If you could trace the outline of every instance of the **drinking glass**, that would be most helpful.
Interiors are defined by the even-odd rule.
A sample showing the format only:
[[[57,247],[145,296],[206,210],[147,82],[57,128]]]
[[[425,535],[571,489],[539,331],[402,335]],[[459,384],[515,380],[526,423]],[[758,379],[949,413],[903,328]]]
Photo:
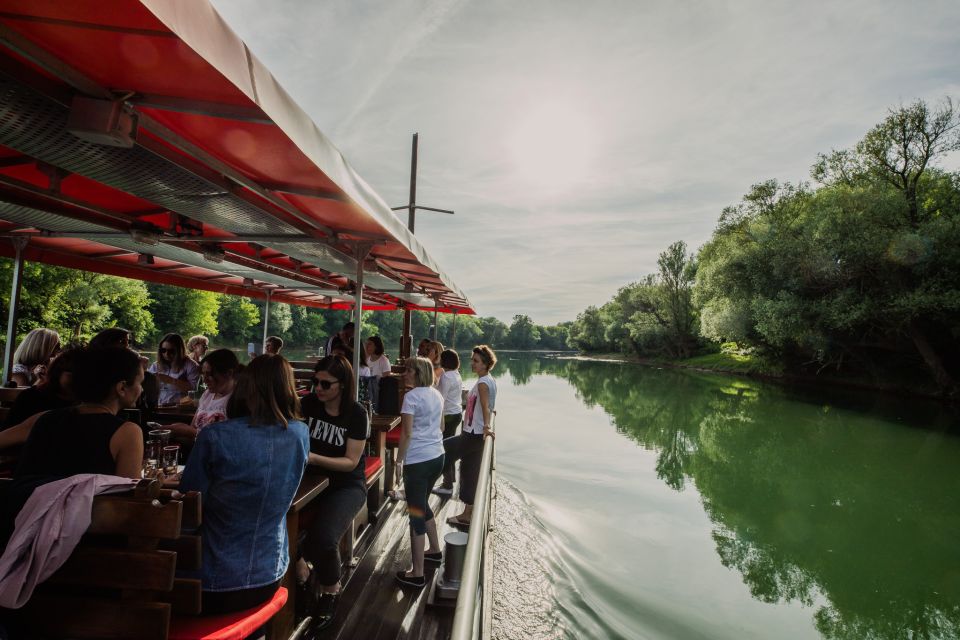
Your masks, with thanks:
[[[148,436],[152,439],[158,440],[160,442],[160,446],[164,448],[169,445],[172,432],[170,429],[153,429],[148,432]]]
[[[163,458],[163,470],[166,475],[171,476],[176,474],[177,470],[179,455],[179,445],[169,445],[162,448]]]

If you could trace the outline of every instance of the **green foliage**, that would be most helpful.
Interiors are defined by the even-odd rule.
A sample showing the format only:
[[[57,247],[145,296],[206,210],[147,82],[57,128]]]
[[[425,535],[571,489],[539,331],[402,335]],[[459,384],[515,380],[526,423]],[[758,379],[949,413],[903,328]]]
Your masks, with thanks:
[[[238,296],[224,295],[222,297],[217,319],[221,340],[228,344],[236,345],[258,340],[261,336],[257,336],[261,321],[261,310],[247,298]]]
[[[186,338],[197,334],[216,336],[219,332],[217,319],[222,295],[211,292],[149,283],[147,286],[152,300],[149,308],[153,316],[156,329],[152,342],[157,340],[165,333],[178,333]]]
[[[540,337],[540,332],[529,316],[521,314],[515,315],[508,331],[507,338],[509,343],[513,348],[522,349],[532,349],[539,343]]]

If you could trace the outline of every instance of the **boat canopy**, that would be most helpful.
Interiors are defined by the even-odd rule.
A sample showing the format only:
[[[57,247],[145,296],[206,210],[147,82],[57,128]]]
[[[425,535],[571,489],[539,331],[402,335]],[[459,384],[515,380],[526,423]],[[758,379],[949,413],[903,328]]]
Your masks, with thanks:
[[[473,314],[470,302],[396,216],[239,39],[206,0],[5,0],[0,7],[0,237],[0,255],[149,281],[313,307],[353,309],[353,295],[362,290],[364,310],[408,309]]]

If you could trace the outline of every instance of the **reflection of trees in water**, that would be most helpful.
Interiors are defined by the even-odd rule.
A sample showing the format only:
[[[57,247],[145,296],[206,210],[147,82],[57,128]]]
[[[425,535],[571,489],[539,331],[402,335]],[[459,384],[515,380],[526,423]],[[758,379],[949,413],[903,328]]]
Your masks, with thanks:
[[[956,498],[960,493],[960,474],[955,473],[955,444],[942,434],[893,427],[864,417],[813,404],[790,402],[783,391],[715,376],[691,374],[614,363],[543,359],[539,371],[569,380],[584,404],[601,406],[611,417],[617,430],[646,448],[658,450],[657,473],[671,488],[682,490],[686,481],[693,482],[713,523],[717,552],[723,565],[738,570],[754,598],[771,603],[795,601],[818,608],[813,619],[819,632],[829,638],[947,638],[960,636],[960,547],[954,538],[960,527]]]
[[[532,357],[528,355],[505,354],[500,357],[495,368],[503,367],[510,375],[516,385],[521,386],[528,384],[534,375],[540,371],[540,359],[536,357]]]

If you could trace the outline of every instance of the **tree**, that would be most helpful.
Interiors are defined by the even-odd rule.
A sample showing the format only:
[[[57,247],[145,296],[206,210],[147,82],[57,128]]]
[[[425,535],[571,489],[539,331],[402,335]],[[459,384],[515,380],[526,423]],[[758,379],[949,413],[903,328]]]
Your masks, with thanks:
[[[247,298],[239,296],[223,295],[221,301],[217,320],[222,340],[230,344],[241,344],[257,340],[256,329],[260,324],[261,320],[261,310]]]
[[[532,349],[536,347],[540,339],[539,331],[528,315],[521,314],[515,315],[508,331],[507,339],[510,346],[517,349]]]
[[[481,340],[483,344],[489,345],[495,348],[502,348],[508,329],[507,325],[496,318],[492,317],[483,317],[478,320],[478,324],[482,331],[482,335]]]
[[[214,336],[218,335],[218,326],[217,319],[222,295],[211,292],[151,283],[147,285],[152,299],[150,310],[153,314],[157,332],[154,340],[167,333],[177,333],[187,338],[195,334]]]

